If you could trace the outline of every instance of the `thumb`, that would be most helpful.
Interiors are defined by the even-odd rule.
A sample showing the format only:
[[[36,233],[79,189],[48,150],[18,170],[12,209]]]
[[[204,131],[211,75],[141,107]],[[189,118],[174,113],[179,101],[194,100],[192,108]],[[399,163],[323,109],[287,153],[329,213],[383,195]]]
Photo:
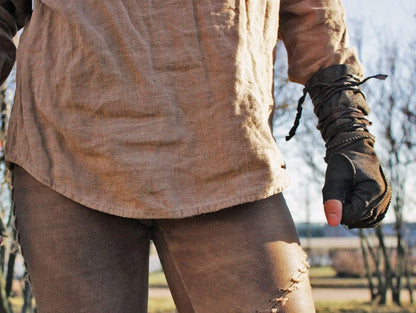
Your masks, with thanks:
[[[340,224],[342,217],[342,210],[343,206],[341,201],[333,199],[330,199],[324,202],[324,209],[327,221],[330,226],[336,226]]]

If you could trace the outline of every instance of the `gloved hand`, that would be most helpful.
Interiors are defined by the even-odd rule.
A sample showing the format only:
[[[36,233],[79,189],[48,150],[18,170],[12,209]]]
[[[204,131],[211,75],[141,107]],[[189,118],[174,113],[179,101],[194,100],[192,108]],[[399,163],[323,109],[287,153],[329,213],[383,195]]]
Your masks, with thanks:
[[[357,228],[374,227],[378,225],[384,217],[390,202],[391,196],[391,189],[378,159],[373,149],[374,139],[370,138],[356,140],[334,149],[327,161],[328,165],[325,178],[325,184],[323,190],[323,196],[328,222],[331,222],[331,205],[331,200],[339,200],[343,205],[341,223],[351,228]]]
[[[385,216],[391,199],[391,188],[373,148],[375,138],[367,131],[367,126],[371,124],[365,117],[370,112],[364,96],[359,87],[364,82],[354,75],[353,70],[346,65],[334,65],[317,72],[311,78],[305,88],[305,92],[309,92],[314,106],[314,110],[319,120],[318,127],[326,144],[326,154],[325,161],[328,163],[323,191],[324,206],[329,224],[335,226],[340,222],[350,228],[376,227]],[[375,78],[386,79],[385,75],[379,75]]]

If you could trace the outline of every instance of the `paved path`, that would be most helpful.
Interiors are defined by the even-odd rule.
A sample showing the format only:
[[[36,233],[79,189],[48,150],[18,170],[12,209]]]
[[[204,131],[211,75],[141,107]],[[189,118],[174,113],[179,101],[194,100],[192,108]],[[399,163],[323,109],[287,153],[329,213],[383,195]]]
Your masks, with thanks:
[[[370,301],[371,296],[369,290],[362,288],[312,288],[313,295],[314,301],[349,301],[353,300],[360,301]]]
[[[370,301],[370,295],[369,291],[365,288],[313,288],[313,296],[315,301],[349,301],[353,300],[360,301]],[[149,288],[149,297],[167,297],[171,296],[170,292],[168,288]],[[402,298],[406,303],[409,299],[409,295],[407,291],[402,291]]]
[[[337,289],[331,288],[313,288],[313,296],[315,300],[322,301],[329,300],[338,301],[343,300],[347,301],[352,300],[365,301],[369,301],[370,299],[369,291],[367,289],[349,288],[341,288]],[[149,297],[167,297],[171,296],[170,292],[168,288],[149,288]]]

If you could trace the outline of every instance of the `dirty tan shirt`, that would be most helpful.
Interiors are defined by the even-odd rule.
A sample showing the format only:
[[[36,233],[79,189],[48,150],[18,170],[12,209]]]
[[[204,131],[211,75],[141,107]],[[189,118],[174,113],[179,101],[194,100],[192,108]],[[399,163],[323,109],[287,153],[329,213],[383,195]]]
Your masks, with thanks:
[[[268,122],[274,104],[272,91],[274,50],[278,37],[284,41],[289,57],[289,75],[294,82],[305,83],[317,69],[337,63],[348,63],[361,71],[354,50],[348,47],[341,3],[335,0],[156,0],[35,0],[30,17],[32,1],[26,0],[0,1],[0,52],[1,80],[5,79],[14,61],[14,47],[11,41],[17,30],[24,27],[17,53],[17,87],[6,147],[6,161],[19,164],[39,181],[67,197],[96,210],[130,218],[179,218],[218,210],[235,205],[264,198],[282,191],[288,183],[283,157],[276,146]]]

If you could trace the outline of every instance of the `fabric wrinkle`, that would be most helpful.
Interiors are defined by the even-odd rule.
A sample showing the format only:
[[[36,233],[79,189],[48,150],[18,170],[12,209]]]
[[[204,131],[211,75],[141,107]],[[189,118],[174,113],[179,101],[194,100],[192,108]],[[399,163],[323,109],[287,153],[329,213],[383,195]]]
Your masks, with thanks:
[[[37,1],[21,38],[17,55],[17,87],[5,152],[7,162],[19,164],[43,184],[84,205],[103,212],[131,218],[178,218],[216,211],[248,201],[256,201],[280,192],[288,185],[289,179],[284,168],[284,159],[270,130],[269,121],[273,106],[273,73],[274,51],[279,34],[288,49],[291,79],[300,83],[317,68],[333,61],[345,61],[360,71],[360,66],[352,49],[347,45],[343,23],[334,12],[343,11],[338,1],[311,6],[311,0],[294,5],[289,1],[233,1],[225,0],[197,1],[193,0],[132,2],[121,0],[114,1],[76,0],[70,1]],[[1,27],[4,35],[17,27],[12,23],[13,17],[1,11],[8,28]],[[28,11],[22,9],[16,19],[27,22]],[[329,38],[311,36],[312,32],[323,34],[330,29]],[[311,29],[303,29],[300,22],[306,19]],[[28,0],[17,0],[19,4],[28,4]],[[0,43],[10,43],[0,35]],[[316,45],[327,40],[330,44]],[[340,48],[333,52],[334,44]],[[329,11],[328,17],[320,14]],[[309,51],[312,46],[320,49]]]

